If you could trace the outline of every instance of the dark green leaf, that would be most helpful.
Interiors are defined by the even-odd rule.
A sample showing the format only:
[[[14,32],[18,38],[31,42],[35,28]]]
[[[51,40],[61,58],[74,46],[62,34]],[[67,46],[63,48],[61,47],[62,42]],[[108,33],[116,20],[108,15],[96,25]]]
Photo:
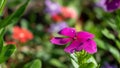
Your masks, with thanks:
[[[3,45],[3,37],[5,29],[4,28],[0,30],[0,53],[1,53]]]
[[[10,24],[15,23],[17,22],[24,12],[30,0],[28,0],[28,2],[27,0],[25,4],[24,4],[17,10],[12,14],[5,19],[0,22],[0,29],[4,27],[5,27]]]
[[[12,55],[16,48],[15,45],[7,45],[3,47],[1,52],[0,55],[0,63],[4,62],[5,61]]]
[[[120,16],[116,16],[116,18],[115,22],[118,29],[120,29]]]

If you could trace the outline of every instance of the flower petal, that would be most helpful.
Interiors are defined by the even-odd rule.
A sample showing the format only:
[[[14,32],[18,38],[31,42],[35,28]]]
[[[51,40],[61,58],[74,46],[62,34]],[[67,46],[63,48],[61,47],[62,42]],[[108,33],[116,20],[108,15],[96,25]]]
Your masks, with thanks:
[[[88,33],[90,32],[82,31],[80,32],[78,32],[77,35],[77,39],[80,41],[85,41],[85,40],[94,38],[94,34]]]
[[[105,5],[106,3],[106,10],[111,12],[119,8],[120,6],[120,0],[113,0],[109,1],[111,0],[106,0]]]
[[[71,39],[69,38],[65,38],[55,37],[56,38],[52,38],[50,41],[54,44],[61,45],[68,44],[66,43],[70,42]]]
[[[95,53],[96,51],[97,53],[97,47],[95,41],[91,39],[89,39],[85,42],[84,46],[84,50],[91,54]]]
[[[59,34],[71,37],[74,37],[76,33],[75,29],[73,28],[65,27],[67,28],[65,28],[58,32]]]
[[[81,42],[77,41],[79,40],[74,40],[71,44],[64,49],[65,52],[69,53],[73,53],[75,51],[79,51],[83,49],[81,46]],[[78,46],[82,48],[77,49]]]

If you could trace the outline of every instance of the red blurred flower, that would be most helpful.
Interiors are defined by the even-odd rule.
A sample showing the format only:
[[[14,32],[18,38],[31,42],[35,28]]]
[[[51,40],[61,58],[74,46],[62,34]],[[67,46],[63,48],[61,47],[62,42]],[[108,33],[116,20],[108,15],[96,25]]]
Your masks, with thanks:
[[[13,37],[12,35],[13,39],[18,40],[22,43],[24,43],[28,41],[29,40],[33,39],[33,34],[29,31],[27,29],[21,28],[17,26],[16,25],[13,29]]]
[[[77,19],[78,17],[77,11],[73,8],[71,7],[61,7],[61,14],[62,14],[64,18],[72,18]]]
[[[62,18],[63,17],[58,14],[54,14],[53,16],[52,14],[52,20],[56,22],[59,22],[63,20]]]
[[[16,42],[11,41],[7,41],[6,44],[12,44],[16,45]]]

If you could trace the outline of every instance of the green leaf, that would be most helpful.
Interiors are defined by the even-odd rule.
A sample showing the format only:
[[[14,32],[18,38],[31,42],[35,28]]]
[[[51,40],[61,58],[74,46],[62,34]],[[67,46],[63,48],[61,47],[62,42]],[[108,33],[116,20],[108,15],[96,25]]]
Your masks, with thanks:
[[[110,39],[114,40],[115,38],[115,36],[111,33],[110,33],[108,29],[104,29],[103,31],[102,29],[102,34],[109,39]]]
[[[0,53],[1,53],[3,45],[3,37],[5,29],[4,28],[0,30]]]
[[[95,64],[91,62],[92,63],[85,63],[79,66],[79,68],[96,68],[96,65]]]
[[[0,29],[7,26],[8,25],[14,23],[16,23],[23,14],[30,0],[28,0],[28,2],[27,0],[25,4],[24,4],[17,10],[12,14],[5,19],[0,22]]]
[[[95,34],[96,37],[101,37],[102,35],[100,31],[102,30],[99,30],[103,27],[95,25],[92,21],[87,21],[84,27],[85,30],[94,34]]]
[[[120,64],[120,53],[116,48],[109,44],[108,45],[108,49],[109,51]]]
[[[115,23],[118,29],[120,29],[120,16],[116,16],[116,18]]]
[[[23,67],[25,68],[41,68],[42,67],[41,62],[39,59],[37,59],[33,61],[28,63]]]
[[[0,0],[0,16],[2,13],[7,0]]]
[[[80,52],[76,52],[77,57],[79,65],[80,64],[88,62],[86,61],[88,60],[93,56],[89,54],[85,51],[83,50]]]
[[[80,52],[76,52],[76,56],[78,60],[78,62],[79,68],[89,68],[87,67],[92,68],[96,68],[98,65],[93,56],[92,55],[87,53],[87,52],[83,50]]]
[[[95,40],[97,44],[98,47],[102,49],[107,50],[107,48],[105,44],[101,39],[95,38]]]
[[[11,45],[7,45],[3,47],[1,52],[0,55],[0,63],[4,62],[12,55],[16,48],[15,45],[9,44]]]
[[[57,59],[51,59],[49,62],[50,64],[58,68],[66,68],[64,67],[65,65],[61,63],[63,62],[61,62]]]
[[[116,40],[115,42],[117,47],[120,49],[120,41]]]

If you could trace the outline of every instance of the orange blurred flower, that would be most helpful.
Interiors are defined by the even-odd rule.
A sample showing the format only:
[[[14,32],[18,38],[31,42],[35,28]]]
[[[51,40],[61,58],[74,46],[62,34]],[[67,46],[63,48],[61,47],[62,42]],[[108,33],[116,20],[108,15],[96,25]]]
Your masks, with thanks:
[[[32,40],[33,38],[33,34],[29,31],[26,29],[18,27],[20,26],[15,26],[13,29],[13,37],[12,35],[13,39],[18,40],[22,43],[24,43],[28,41],[28,40]]]
[[[62,14],[64,18],[72,18],[77,19],[78,17],[77,11],[73,8],[71,7],[62,7],[61,10],[61,14]]]

